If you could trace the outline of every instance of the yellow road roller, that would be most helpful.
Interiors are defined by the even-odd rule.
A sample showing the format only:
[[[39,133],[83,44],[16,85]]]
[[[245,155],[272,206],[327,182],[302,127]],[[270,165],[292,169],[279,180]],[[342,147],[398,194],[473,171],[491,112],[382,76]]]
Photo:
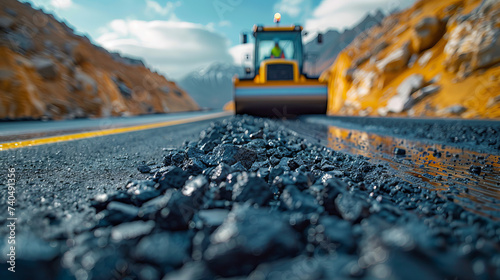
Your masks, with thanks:
[[[254,51],[252,59],[253,69],[249,67],[245,69],[246,76],[234,77],[234,104],[236,114],[244,114],[284,118],[304,114],[325,114],[327,107],[328,89],[326,83],[321,82],[316,78],[308,77],[303,70],[305,56],[303,50],[302,35],[303,29],[301,25],[279,26],[280,17],[278,13],[275,17],[276,26],[267,26],[256,25],[253,29],[253,35],[255,40]],[[247,34],[242,34],[242,43],[248,43]],[[321,43],[322,36],[318,35],[318,43]]]

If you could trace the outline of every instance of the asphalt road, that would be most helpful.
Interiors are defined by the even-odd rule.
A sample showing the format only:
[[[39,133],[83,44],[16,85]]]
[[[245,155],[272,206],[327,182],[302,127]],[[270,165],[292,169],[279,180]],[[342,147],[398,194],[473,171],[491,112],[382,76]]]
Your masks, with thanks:
[[[489,120],[425,119],[340,117],[305,116],[297,120],[285,121],[286,126],[302,136],[337,151],[365,157],[375,164],[389,164],[393,174],[403,180],[434,189],[453,188],[456,193],[455,198],[458,204],[471,211],[500,221],[500,148],[500,122]],[[396,155],[395,150],[401,151],[401,155]]]
[[[115,117],[96,119],[78,119],[59,121],[22,121],[18,122],[8,121],[0,122],[0,143],[3,142],[29,139],[39,137],[51,136],[79,132],[118,128],[149,124],[168,121],[181,120],[186,118],[199,117],[222,112],[220,111],[211,111],[207,112],[189,112],[165,114],[146,115],[142,116],[119,117]]]
[[[396,137],[401,137],[407,139],[422,140],[431,143],[436,143],[500,155],[500,121],[496,120],[452,119],[406,118],[358,117],[349,117],[335,116],[329,117],[313,115],[299,117],[300,122],[305,122],[314,125],[323,125],[349,129],[359,130],[371,133]]]
[[[20,225],[27,224],[45,234],[54,234],[54,227],[38,223],[44,219],[35,219],[39,216],[42,217],[55,208],[60,208],[69,213],[68,224],[79,219],[73,219],[81,205],[87,205],[89,199],[98,194],[122,187],[130,178],[139,179],[147,177],[136,170],[140,164],[162,163],[162,148],[178,147],[184,142],[198,139],[200,131],[208,127],[212,120],[113,135],[11,150],[1,152],[0,169],[1,182],[5,185],[9,168],[15,168],[17,191],[16,196]],[[462,146],[462,158],[474,151],[473,157],[484,155],[482,151],[496,152],[489,143],[500,135],[487,135],[479,142],[454,143],[448,140],[456,135],[444,136],[438,133],[420,134],[413,128],[433,125],[433,129],[454,128],[454,133],[466,131],[473,135],[476,128],[493,129],[499,132],[500,122],[496,121],[435,120],[423,119],[393,119],[311,116],[306,116],[293,121],[284,121],[285,126],[328,147],[355,155],[360,155],[390,161],[395,169],[404,167],[412,172],[403,172],[405,176],[419,177],[423,178],[443,175],[439,168],[419,168],[423,161],[410,162],[391,157],[392,149],[402,139],[417,139],[421,142],[411,142],[404,147],[410,155],[412,150],[422,152],[422,147],[425,143],[456,146]],[[22,139],[28,136],[47,134],[58,135],[74,131],[87,131],[154,123],[207,115],[206,111],[166,115],[158,115],[118,118],[39,122],[0,122],[0,138]],[[498,156],[491,156],[488,163],[494,164],[490,171],[490,177],[485,180],[475,180],[466,172],[474,159],[464,159],[464,163],[446,162],[447,157],[443,156],[441,162],[441,170],[451,166],[464,165],[454,176],[465,177],[480,185],[486,185],[494,198],[498,198],[498,169]],[[384,142],[390,149],[384,152],[377,149],[378,143],[372,139],[371,143],[360,143],[356,137],[343,137],[332,134],[332,128],[343,129],[349,133],[362,131],[371,135],[386,135]],[[7,189],[3,186],[0,191],[1,197],[7,197]],[[8,208],[5,199],[0,202],[0,209]],[[0,211],[0,216],[4,222],[8,212]],[[367,151],[364,147],[371,145],[373,149]],[[5,227],[1,227],[0,233],[6,232]],[[76,222],[73,226],[82,226]],[[447,149],[440,149],[444,154]],[[410,132],[404,128],[411,128]]]
[[[200,140],[200,132],[210,127],[213,121],[232,118],[228,116],[214,119],[157,128],[51,144],[0,151],[0,218],[0,236],[6,236],[9,230],[6,226],[9,215],[7,209],[8,188],[6,183],[9,174],[14,173],[16,180],[15,206],[16,230],[20,240],[29,240],[32,234],[47,240],[72,240],[67,234],[85,232],[95,226],[88,218],[96,214],[89,203],[97,194],[110,193],[123,188],[130,179],[144,179],[148,176],[139,172],[137,166],[147,165],[154,169],[162,166],[164,154],[169,153],[169,149],[185,146],[186,142]],[[499,202],[500,162],[497,143],[500,124],[494,121],[422,120],[362,118],[336,118],[321,116],[309,116],[289,121],[275,120],[266,122],[291,131],[301,137],[343,153],[363,156],[382,170],[401,177],[403,181],[438,189],[453,189],[454,202],[471,212],[497,220],[500,216]],[[36,122],[0,123],[0,130],[3,136],[16,140],[35,135],[59,135],[64,133],[150,124],[206,114],[189,113],[169,116],[160,115],[106,120],[79,120],[64,122]],[[19,256],[28,255],[32,244],[19,245]],[[394,155],[395,148],[405,150],[403,155]],[[6,242],[1,242],[0,250],[3,255]],[[355,166],[359,161],[351,161]],[[349,174],[346,168],[343,174]],[[480,167],[479,172],[474,168]]]
[[[80,226],[81,219],[76,218],[75,215],[86,215],[78,210],[88,204],[89,199],[100,193],[104,193],[124,186],[130,178],[138,179],[147,177],[136,170],[138,166],[150,161],[158,163],[162,163],[162,148],[174,148],[180,146],[186,141],[197,139],[201,130],[205,129],[213,120],[203,121],[133,132],[30,147],[9,150],[0,152],[0,176],[1,180],[0,197],[7,198],[7,189],[6,185],[9,168],[15,168],[16,186],[16,209],[18,221],[18,232],[27,231],[27,226],[46,237],[57,233],[58,227],[50,226],[45,223],[43,217],[57,213],[67,216],[65,226],[73,227]],[[139,123],[139,121],[165,120],[165,116],[151,116],[149,117],[127,118],[123,120],[115,119],[116,123]],[[2,224],[0,235],[4,235],[8,231],[5,226],[7,214],[7,200],[3,198],[0,202],[0,209],[6,209],[0,212]],[[69,121],[72,125],[76,123],[84,125],[100,123],[98,120]],[[69,123],[48,123],[51,129],[69,127]],[[25,128],[17,128],[17,131],[25,131],[27,127],[37,126],[31,122],[18,123]],[[176,118],[198,115],[193,113],[172,116]],[[2,125],[11,125],[9,122]]]

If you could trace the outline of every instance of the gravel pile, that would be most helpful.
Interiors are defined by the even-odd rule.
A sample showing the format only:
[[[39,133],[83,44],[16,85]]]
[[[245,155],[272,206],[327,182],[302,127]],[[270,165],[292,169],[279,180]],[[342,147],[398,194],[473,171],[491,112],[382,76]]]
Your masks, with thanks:
[[[201,133],[199,141],[186,143],[181,149],[166,149],[163,164],[155,166],[138,166],[139,171],[151,174],[148,180],[133,180],[114,193],[97,195],[90,203],[97,213],[88,219],[96,226],[58,241],[43,254],[24,261],[36,270],[40,267],[53,267],[44,277],[91,279],[335,279],[500,279],[500,223],[464,210],[453,201],[456,190],[431,191],[422,186],[412,185],[392,176],[388,166],[370,164],[365,158],[346,155],[314,144],[300,137],[274,121],[244,116],[215,123]]]

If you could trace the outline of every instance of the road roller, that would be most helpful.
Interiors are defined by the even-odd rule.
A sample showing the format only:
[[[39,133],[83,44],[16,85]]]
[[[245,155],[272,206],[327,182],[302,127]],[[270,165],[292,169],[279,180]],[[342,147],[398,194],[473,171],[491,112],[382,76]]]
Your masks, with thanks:
[[[309,77],[304,71],[304,55],[302,39],[303,27],[299,25],[279,26],[281,16],[277,13],[274,19],[276,26],[269,26],[255,25],[252,32],[254,39],[254,52],[251,58],[253,68],[246,67],[244,76],[235,76],[233,80],[234,86],[234,107],[236,114],[245,114],[272,117],[285,118],[303,114],[325,114],[327,108],[328,88],[326,82],[320,82],[318,77]],[[242,33],[242,44],[248,43],[248,33]],[[320,33],[317,37],[317,43],[321,43],[322,37]]]

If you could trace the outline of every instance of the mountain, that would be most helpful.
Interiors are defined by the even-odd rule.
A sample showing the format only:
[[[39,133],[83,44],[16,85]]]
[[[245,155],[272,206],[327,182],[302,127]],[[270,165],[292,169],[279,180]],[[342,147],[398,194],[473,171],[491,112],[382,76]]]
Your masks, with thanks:
[[[225,63],[214,63],[210,65],[199,69],[190,73],[178,82],[179,86],[188,92],[199,105],[203,107],[221,109],[224,105],[224,104],[233,99],[233,84],[232,80],[235,75],[243,76],[243,67]]]
[[[117,53],[111,53],[101,47],[92,44],[87,37],[77,35],[66,23],[60,22],[52,15],[33,8],[29,3],[22,3],[15,0],[2,0],[0,11],[0,119],[66,119],[84,117],[100,117],[198,110],[198,106],[189,95],[163,76],[148,69],[140,59],[125,57]]]
[[[321,75],[321,79],[328,81],[330,90],[328,113],[338,115],[362,115],[440,117],[485,118],[500,118],[500,16],[500,0],[473,0],[467,1],[445,0],[441,1],[419,0],[409,9],[392,14],[385,18],[380,26],[374,26],[364,34],[360,35],[338,55],[334,63]]]
[[[323,44],[318,44],[316,38],[305,44],[304,49],[307,56],[304,66],[306,73],[311,76],[318,76],[329,67],[333,64],[338,54],[354,40],[358,36],[374,26],[380,25],[385,16],[379,9],[373,14],[367,14],[360,22],[350,29],[346,29],[342,32],[335,30],[330,30],[323,34]]]

